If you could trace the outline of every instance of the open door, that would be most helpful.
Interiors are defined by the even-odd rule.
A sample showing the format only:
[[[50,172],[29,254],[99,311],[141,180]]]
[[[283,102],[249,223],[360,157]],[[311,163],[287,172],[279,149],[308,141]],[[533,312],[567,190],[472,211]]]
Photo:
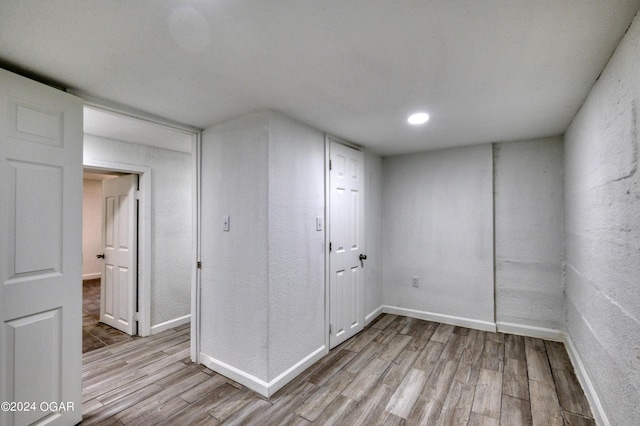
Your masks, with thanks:
[[[329,188],[330,192],[329,235],[330,246],[329,261],[330,275],[329,282],[330,304],[330,348],[335,347],[364,329],[363,273],[362,269],[366,256],[363,252],[364,227],[363,192],[364,188],[363,157],[361,152],[331,140],[329,148],[330,158]]]
[[[137,201],[138,175],[131,174],[103,181],[103,215],[102,237],[104,251],[97,256],[104,257],[104,265],[101,280],[100,321],[131,335],[137,334],[137,322],[135,316],[137,305],[137,229],[138,220]]]
[[[82,315],[81,261],[82,257],[82,101],[68,94],[0,69],[0,254],[0,401],[3,405],[0,411],[0,425],[52,424],[75,424],[81,421]]]

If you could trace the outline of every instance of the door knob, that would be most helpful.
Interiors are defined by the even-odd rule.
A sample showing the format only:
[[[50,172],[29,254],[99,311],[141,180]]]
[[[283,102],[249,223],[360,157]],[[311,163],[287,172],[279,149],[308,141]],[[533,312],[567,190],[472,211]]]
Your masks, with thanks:
[[[100,259],[104,259],[105,258],[105,254],[104,253],[102,254],[98,254],[97,253],[96,258]]]
[[[363,254],[360,254],[359,256],[359,260],[366,260],[367,258],[367,256]]]

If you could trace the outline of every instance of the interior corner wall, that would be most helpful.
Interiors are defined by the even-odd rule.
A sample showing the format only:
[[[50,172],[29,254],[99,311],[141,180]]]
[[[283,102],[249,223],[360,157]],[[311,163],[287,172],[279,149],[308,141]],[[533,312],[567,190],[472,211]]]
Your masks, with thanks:
[[[373,321],[381,311],[383,303],[383,243],[382,239],[383,219],[383,181],[382,170],[383,158],[366,150],[364,150],[364,159],[365,180],[364,187],[365,249],[367,257],[363,267],[365,287],[365,299],[364,303],[365,309],[365,323]]]
[[[640,157],[640,19],[637,15],[565,135],[565,238],[567,331],[583,364],[602,409],[611,425],[640,424],[640,265],[640,174],[638,170]]]
[[[83,144],[85,161],[92,159],[117,163],[151,167],[151,257],[150,261],[151,273],[151,326],[159,324],[189,315],[191,311],[192,232],[192,158],[190,154],[142,145],[85,135]]]
[[[493,223],[493,197],[492,146],[488,144],[476,146],[389,157],[383,158],[383,223],[383,254],[384,302],[386,306],[412,311],[420,316],[482,328],[494,328]],[[417,277],[419,288],[412,287],[412,277]]]
[[[532,332],[532,327],[559,331],[565,329],[564,293],[562,268],[563,258],[563,143],[562,136],[537,140],[494,144],[494,170],[496,317],[498,324],[514,330],[518,327],[520,333]]]
[[[88,179],[83,179],[83,230],[82,234],[83,242],[83,269],[82,271],[83,279],[95,279],[101,277],[103,262],[95,257],[98,254],[103,252],[101,231],[102,227],[102,183],[100,180]]]

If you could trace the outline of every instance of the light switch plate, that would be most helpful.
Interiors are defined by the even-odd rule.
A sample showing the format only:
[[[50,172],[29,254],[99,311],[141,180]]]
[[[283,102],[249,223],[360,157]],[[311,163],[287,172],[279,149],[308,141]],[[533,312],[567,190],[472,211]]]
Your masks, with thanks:
[[[225,215],[224,217],[223,215],[223,231],[224,231],[228,232],[230,229],[230,219],[229,215]]]
[[[322,218],[321,216],[317,216],[316,219],[316,231],[322,231],[323,227]]]

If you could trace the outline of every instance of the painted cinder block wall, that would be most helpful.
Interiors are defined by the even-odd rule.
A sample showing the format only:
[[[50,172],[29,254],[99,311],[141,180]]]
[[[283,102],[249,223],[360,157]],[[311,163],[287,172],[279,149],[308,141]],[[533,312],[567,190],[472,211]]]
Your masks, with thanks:
[[[384,158],[384,229],[382,245],[384,249],[384,309],[399,310],[405,314],[485,329],[496,328],[515,333],[561,338],[565,325],[563,276],[562,272],[563,250],[563,137],[554,137],[535,140],[481,145]],[[420,278],[420,288],[411,287],[412,276]],[[495,249],[495,293],[493,278]]]
[[[562,136],[537,140],[494,144],[495,275],[496,320],[498,328],[536,335],[541,332],[552,334],[565,329],[564,293],[562,267],[563,263],[563,141]]]
[[[151,327],[190,315],[191,306],[192,236],[192,154],[108,139],[90,135],[84,135],[84,161],[95,160],[151,167],[151,266]]]
[[[638,170],[640,157],[640,19],[637,15],[627,33],[621,41],[602,74],[565,134],[565,219],[566,303],[567,331],[584,365],[603,410],[611,425],[640,424],[640,174]]]

